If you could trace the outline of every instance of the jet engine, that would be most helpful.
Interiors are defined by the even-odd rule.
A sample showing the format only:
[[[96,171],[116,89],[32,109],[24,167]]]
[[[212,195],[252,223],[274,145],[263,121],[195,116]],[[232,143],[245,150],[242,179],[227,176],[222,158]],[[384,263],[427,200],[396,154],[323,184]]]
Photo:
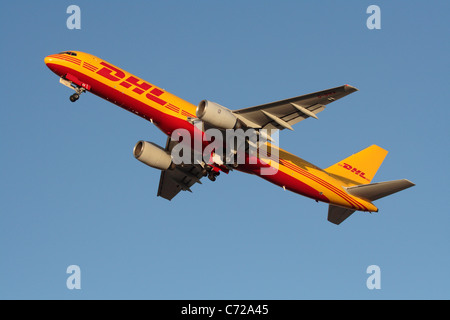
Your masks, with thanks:
[[[133,150],[133,153],[136,159],[151,167],[161,170],[165,170],[169,169],[172,165],[172,158],[170,154],[166,150],[159,146],[153,143],[145,141],[138,141]]]
[[[199,104],[196,110],[196,116],[203,121],[215,127],[223,129],[234,129],[238,124],[237,118],[232,112],[232,111],[216,103],[206,100],[202,100]]]

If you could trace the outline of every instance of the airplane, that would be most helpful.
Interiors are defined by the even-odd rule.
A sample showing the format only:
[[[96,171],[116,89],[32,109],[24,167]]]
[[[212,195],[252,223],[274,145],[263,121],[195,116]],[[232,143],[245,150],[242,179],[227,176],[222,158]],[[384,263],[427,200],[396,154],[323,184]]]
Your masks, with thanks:
[[[378,208],[372,202],[415,185],[411,181],[404,179],[372,183],[375,174],[389,152],[374,144],[326,168],[322,169],[278,147],[270,141],[273,130],[293,130],[292,125],[308,118],[318,118],[317,114],[324,110],[326,105],[359,90],[348,84],[333,88],[261,105],[235,110],[231,110],[212,101],[204,100],[196,106],[96,56],[78,51],[65,51],[45,57],[44,62],[49,69],[59,76],[60,83],[76,91],[70,97],[70,101],[76,102],[84,92],[90,92],[151,122],[168,136],[165,148],[144,140],[138,141],[133,150],[134,157],[149,166],[161,170],[157,195],[170,201],[181,191],[191,191],[191,187],[206,176],[213,182],[221,172],[228,173],[233,170],[256,175],[282,188],[329,205],[328,210],[328,221],[338,225],[356,211],[369,212],[378,212]],[[199,161],[188,163],[174,163],[172,152],[181,142],[172,138],[172,134],[178,130],[185,130],[193,135],[200,133],[203,138],[208,128],[215,128],[222,131],[241,128],[255,131],[261,137],[268,137],[266,144],[270,154],[278,154],[274,159],[256,154],[256,161],[250,162],[249,144],[239,147],[246,151],[244,163],[229,164],[212,152],[210,161]],[[270,174],[263,174],[263,169],[273,169]],[[208,145],[203,139],[200,148],[204,148]]]

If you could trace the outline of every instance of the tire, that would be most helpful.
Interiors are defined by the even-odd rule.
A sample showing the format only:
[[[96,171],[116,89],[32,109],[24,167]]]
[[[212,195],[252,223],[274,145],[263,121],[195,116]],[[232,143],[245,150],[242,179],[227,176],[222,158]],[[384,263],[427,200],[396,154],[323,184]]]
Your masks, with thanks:
[[[79,99],[79,95],[76,93],[70,96],[70,101],[73,102],[77,101]]]

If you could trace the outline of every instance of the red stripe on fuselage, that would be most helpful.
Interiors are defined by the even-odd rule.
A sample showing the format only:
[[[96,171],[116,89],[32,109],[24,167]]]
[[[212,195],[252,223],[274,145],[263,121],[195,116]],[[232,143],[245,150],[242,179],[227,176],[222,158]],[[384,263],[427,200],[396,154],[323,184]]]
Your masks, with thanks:
[[[83,67],[91,71],[95,72],[98,68],[97,68],[94,66],[90,65],[86,63],[83,63]]]
[[[168,103],[165,107],[173,111],[178,113],[179,111],[179,107],[173,105],[169,103],[169,105]]]
[[[57,58],[64,58],[74,61],[74,62],[81,63],[81,60],[72,56],[70,56],[62,54],[54,54],[56,55],[51,55],[48,57]]]
[[[330,200],[326,196],[322,194],[317,190],[305,183],[280,170],[273,170],[271,174],[266,175],[262,174],[262,167],[268,169],[269,174],[271,170],[269,169],[270,165],[264,162],[257,158],[256,164],[248,164],[249,160],[250,159],[246,158],[246,164],[241,165],[240,164],[236,170],[247,173],[257,175],[262,178],[266,180],[279,186],[284,187],[288,190],[319,201],[330,203]]]
[[[83,62],[83,66],[94,70],[95,71],[99,68],[95,66],[86,62]]]
[[[59,55],[61,56],[54,56],[52,57],[58,59],[63,60],[74,63],[78,65],[82,64],[81,63],[81,60],[77,59],[67,56]]]
[[[181,111],[181,115],[188,117],[195,118],[196,118],[195,116],[189,113],[184,110]]]
[[[300,168],[295,165],[288,162],[286,160],[280,159],[280,163],[290,169],[314,181],[318,183],[327,189],[331,191],[342,198],[350,204],[353,208],[360,210],[364,210],[368,211],[366,207],[338,188],[324,180]]]

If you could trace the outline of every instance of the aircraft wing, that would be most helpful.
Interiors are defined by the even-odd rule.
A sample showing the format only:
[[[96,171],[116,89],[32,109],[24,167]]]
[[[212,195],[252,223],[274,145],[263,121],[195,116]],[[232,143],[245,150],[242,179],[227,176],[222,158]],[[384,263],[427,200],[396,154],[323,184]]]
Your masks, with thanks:
[[[187,191],[192,192],[190,188],[196,183],[201,183],[200,179],[203,177],[202,172],[202,166],[198,164],[191,164],[187,165],[179,165],[173,170],[169,169],[161,172],[160,181],[157,196],[160,196],[168,200],[170,200],[176,196],[180,191]],[[168,137],[165,150],[171,151],[174,146],[179,142],[175,141],[171,141],[170,137]]]
[[[234,114],[249,127],[255,128],[272,129],[288,129],[292,130],[293,125],[309,117],[317,118],[316,114],[324,110],[326,105],[358,90],[354,87],[349,85],[344,85],[339,87],[329,89],[292,98],[266,104],[237,110],[232,110]]]

